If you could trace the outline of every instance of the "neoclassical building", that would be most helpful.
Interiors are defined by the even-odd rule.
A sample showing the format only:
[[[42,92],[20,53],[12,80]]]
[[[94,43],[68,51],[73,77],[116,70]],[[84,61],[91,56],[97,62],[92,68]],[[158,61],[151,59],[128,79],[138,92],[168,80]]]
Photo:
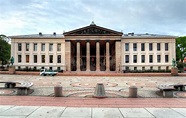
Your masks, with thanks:
[[[112,71],[135,70],[147,70],[151,69],[158,70],[165,69],[167,70],[171,68],[172,60],[176,58],[175,47],[175,37],[171,36],[163,35],[157,35],[145,33],[146,34],[138,34],[132,33],[124,34],[120,32],[98,26],[92,22],[90,25],[61,34],[56,34],[55,32],[52,34],[42,34],[41,32],[38,34],[28,35],[10,36],[11,40],[11,54],[15,59],[15,65],[17,69],[24,68],[38,68],[36,69],[46,68],[55,70],[72,71]]]

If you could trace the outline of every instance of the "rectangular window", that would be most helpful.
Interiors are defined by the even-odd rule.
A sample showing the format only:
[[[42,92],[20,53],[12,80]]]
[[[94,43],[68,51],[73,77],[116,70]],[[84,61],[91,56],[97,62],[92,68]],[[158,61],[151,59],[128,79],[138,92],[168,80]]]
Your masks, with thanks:
[[[45,51],[45,43],[42,43],[41,46],[41,51]]]
[[[129,63],[129,55],[125,55],[125,63]]]
[[[49,57],[50,63],[53,63],[53,55],[50,55]]]
[[[53,51],[53,44],[51,42],[49,45],[49,51]]]
[[[137,43],[133,43],[133,51],[137,51]]]
[[[150,70],[153,70],[153,66],[150,66]]]
[[[165,51],[168,51],[168,43],[165,43]]]
[[[26,51],[29,51],[29,43],[26,43]]]
[[[161,55],[157,55],[157,62],[160,63],[161,61]]]
[[[149,63],[153,63],[153,55],[149,55]]]
[[[18,55],[18,63],[21,63],[22,61],[22,56],[20,55]]]
[[[161,50],[161,46],[160,43],[157,43],[157,51],[160,51]]]
[[[165,55],[165,62],[169,62],[169,56],[167,55]]]
[[[57,44],[57,51],[61,51],[61,44]]]
[[[158,70],[161,70],[161,66],[158,66]]]
[[[149,43],[149,51],[152,51],[153,49],[153,43]]]
[[[125,51],[129,51],[129,43],[125,43]]]
[[[145,69],[145,67],[142,67],[143,72]]]
[[[22,44],[20,43],[18,43],[18,51],[21,51],[22,49]]]
[[[29,63],[29,55],[26,55],[26,63]]]
[[[61,55],[58,55],[57,58],[57,63],[61,63]]]
[[[137,70],[137,67],[134,67],[134,70]]]
[[[41,62],[44,63],[45,63],[45,55],[41,55]]]
[[[37,51],[37,43],[34,43],[34,51]]]
[[[145,51],[145,43],[142,43],[141,46],[141,51]]]
[[[34,63],[37,63],[37,55],[34,55]]]
[[[145,63],[145,55],[141,55],[141,63]]]
[[[137,55],[133,55],[133,63],[137,63]]]

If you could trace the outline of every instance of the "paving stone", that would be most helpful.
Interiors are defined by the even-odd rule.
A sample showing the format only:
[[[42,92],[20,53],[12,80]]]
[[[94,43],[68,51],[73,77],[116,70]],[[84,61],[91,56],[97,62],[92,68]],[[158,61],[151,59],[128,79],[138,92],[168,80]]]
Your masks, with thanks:
[[[167,108],[145,108],[156,117],[159,118],[186,118],[184,116],[177,112],[171,109]]]
[[[14,106],[12,105],[0,105],[0,113],[9,109]]]
[[[186,118],[186,108],[172,108],[172,109],[181,114],[185,116]]]
[[[125,118],[126,117],[130,117],[143,118],[156,118],[145,109],[143,108],[119,108],[119,109]]]
[[[65,108],[66,107],[47,107],[43,106],[39,108],[27,117],[28,118],[57,118],[58,117],[59,118],[63,112]]]
[[[35,111],[38,107],[39,106],[17,106],[13,107],[1,113],[0,112],[0,116],[26,116],[30,114]]]
[[[93,109],[92,118],[123,118],[123,117],[120,112],[118,108],[91,108]]]
[[[83,118],[91,118],[91,108],[77,108],[67,107],[63,113],[62,112],[61,118],[67,117],[74,118],[80,118],[78,117]]]
[[[0,116],[0,118],[26,118],[28,116]]]

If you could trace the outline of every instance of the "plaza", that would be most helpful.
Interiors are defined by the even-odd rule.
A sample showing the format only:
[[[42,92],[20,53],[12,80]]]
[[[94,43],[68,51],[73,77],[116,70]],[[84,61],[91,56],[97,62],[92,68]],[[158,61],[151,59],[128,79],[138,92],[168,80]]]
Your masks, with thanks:
[[[167,84],[186,84],[186,78],[183,76],[161,76],[163,77],[155,76],[103,76],[53,76],[48,76],[26,75],[6,75],[0,74],[1,81],[14,81],[25,82],[23,81],[33,82],[33,87],[30,88],[34,90],[28,95],[33,96],[54,96],[54,88],[57,84],[58,85],[62,86],[63,90],[63,96],[66,97],[90,98],[93,96],[97,83],[103,83],[106,93],[107,97],[110,98],[127,98],[129,94],[129,87],[132,86],[136,86],[138,89],[138,97],[141,98],[161,98],[162,96],[158,94],[159,90],[156,85]],[[15,95],[16,92],[13,89],[12,91],[8,90],[6,95]],[[184,97],[184,92],[177,95],[176,93],[174,97],[178,97],[179,97],[180,94]],[[1,84],[2,87],[5,84]],[[1,91],[3,91],[2,88]]]

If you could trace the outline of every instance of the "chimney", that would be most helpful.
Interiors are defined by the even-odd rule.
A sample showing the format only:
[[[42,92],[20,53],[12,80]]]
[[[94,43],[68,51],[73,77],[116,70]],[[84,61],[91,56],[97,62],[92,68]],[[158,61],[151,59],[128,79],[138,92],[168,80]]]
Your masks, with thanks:
[[[42,32],[39,32],[39,36],[42,36]]]

